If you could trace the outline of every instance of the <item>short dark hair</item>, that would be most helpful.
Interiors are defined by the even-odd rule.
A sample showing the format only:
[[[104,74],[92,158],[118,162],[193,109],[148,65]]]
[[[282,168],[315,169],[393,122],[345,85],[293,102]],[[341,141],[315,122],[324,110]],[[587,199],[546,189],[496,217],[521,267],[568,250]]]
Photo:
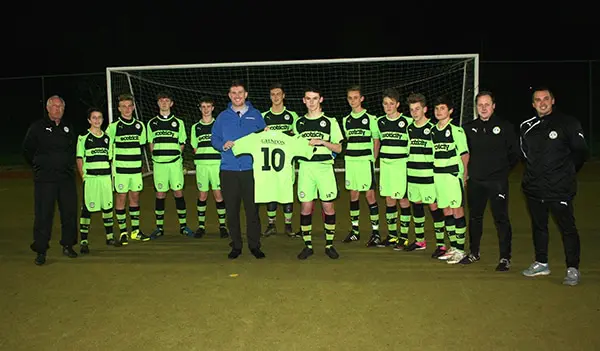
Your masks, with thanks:
[[[348,86],[346,90],[347,93],[351,91],[358,91],[362,97],[362,90],[361,86],[357,84],[353,84],[353,85]]]
[[[204,96],[200,98],[198,106],[199,106],[203,103],[209,103],[213,105],[214,105],[214,99],[212,97],[208,96]]]
[[[284,89],[282,84],[278,82],[275,82],[270,85],[269,90],[270,91],[274,89],[280,89],[285,93]]]
[[[495,102],[495,97],[491,91],[487,91],[483,90],[485,91],[481,91],[476,95],[475,100],[476,105],[478,100],[478,99],[483,96],[489,96],[492,101],[492,104],[496,103]]]
[[[554,99],[554,95],[552,91],[549,87],[544,85],[539,85],[541,86],[538,86],[533,89],[532,88],[532,93],[531,97],[532,99],[532,103],[534,100],[534,96],[536,92],[545,91],[547,91],[552,99]]]
[[[124,93],[119,95],[118,100],[119,102],[126,101],[131,101],[132,103],[134,102],[134,98],[132,94],[128,93]]]
[[[170,91],[166,90],[163,90],[158,93],[156,98],[159,100],[163,98],[167,98],[171,100],[173,100],[173,97]]]
[[[427,102],[426,98],[423,94],[419,93],[413,93],[415,92],[411,93],[410,93],[407,99],[407,103],[408,105],[416,103],[420,103],[422,107],[423,107],[427,106]]]
[[[87,119],[90,119],[93,112],[98,112],[102,114],[103,116],[103,114],[102,110],[96,107],[89,107],[87,111]]]
[[[434,101],[433,107],[434,106],[442,105],[442,104],[447,106],[449,110],[454,108],[452,101],[447,95],[439,95]]]
[[[383,91],[383,95],[382,98],[388,97],[389,98],[394,100],[398,102],[400,102],[400,95],[396,89],[392,88],[388,88]]]
[[[319,94],[322,98],[322,94],[321,91],[318,87],[312,86],[307,86],[304,90],[304,94],[305,96],[307,92],[313,92]]]
[[[239,79],[235,79],[237,80],[232,80],[230,87],[230,88],[235,87],[241,87],[246,91],[247,91],[245,83],[241,80]]]

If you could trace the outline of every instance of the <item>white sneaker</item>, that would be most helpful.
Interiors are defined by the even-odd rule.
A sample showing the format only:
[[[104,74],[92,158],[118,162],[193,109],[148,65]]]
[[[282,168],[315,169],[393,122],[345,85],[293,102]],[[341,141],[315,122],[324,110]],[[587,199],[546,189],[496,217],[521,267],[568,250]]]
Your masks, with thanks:
[[[463,251],[459,250],[455,250],[453,255],[447,261],[448,264],[456,264],[458,263],[466,257],[466,253]]]
[[[578,284],[580,280],[580,275],[579,270],[573,267],[568,267],[566,275],[563,281],[563,284],[567,285],[574,286]]]
[[[439,260],[443,260],[445,261],[450,259],[454,254],[457,250],[455,248],[451,247],[451,248],[447,250],[444,254],[438,257]]]
[[[532,277],[536,276],[543,275],[545,276],[550,274],[551,272],[549,268],[549,264],[547,263],[542,263],[536,261],[536,262],[532,263],[527,269],[522,272],[523,275],[528,277]]]

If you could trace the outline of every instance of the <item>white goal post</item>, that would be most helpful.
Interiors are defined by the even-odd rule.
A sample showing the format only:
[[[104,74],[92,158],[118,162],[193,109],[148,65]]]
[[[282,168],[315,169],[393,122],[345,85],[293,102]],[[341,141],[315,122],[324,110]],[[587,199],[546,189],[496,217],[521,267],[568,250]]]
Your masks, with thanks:
[[[447,55],[374,57],[246,62],[114,67],[106,68],[108,119],[111,123],[118,115],[118,95],[125,93],[133,94],[136,104],[135,117],[146,123],[158,113],[156,94],[167,89],[174,97],[173,113],[184,121],[189,138],[190,128],[201,116],[198,106],[199,99],[206,95],[215,100],[214,117],[226,107],[229,100],[227,95],[231,80],[243,79],[249,93],[248,100],[262,112],[270,108],[269,86],[275,82],[282,83],[285,93],[285,106],[303,116],[305,109],[302,99],[305,86],[315,86],[321,89],[324,98],[323,111],[327,116],[336,117],[339,121],[351,111],[346,99],[346,88],[351,85],[360,85],[365,99],[363,106],[372,114],[379,116],[383,114],[381,95],[386,88],[396,88],[401,95],[400,108],[403,113],[409,114],[406,98],[411,92],[423,93],[429,101],[442,94],[449,96],[455,105],[453,117],[459,123],[476,117],[474,100],[479,88],[479,54],[455,54]],[[188,142],[184,156],[184,165],[192,174],[194,169],[192,152]],[[336,171],[343,171],[343,157],[336,157]],[[146,153],[144,163],[150,173],[153,167]],[[429,106],[428,116],[433,118],[433,107]]]

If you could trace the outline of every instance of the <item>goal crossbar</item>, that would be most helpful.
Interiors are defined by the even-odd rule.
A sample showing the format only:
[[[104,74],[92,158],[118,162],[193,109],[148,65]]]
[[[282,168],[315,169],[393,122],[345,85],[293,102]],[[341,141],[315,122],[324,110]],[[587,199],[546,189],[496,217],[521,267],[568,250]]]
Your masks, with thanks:
[[[111,71],[124,73],[128,71],[158,70],[165,69],[182,69],[205,68],[230,67],[265,66],[288,65],[311,64],[351,63],[372,62],[401,61],[432,60],[455,59],[478,59],[479,54],[447,54],[445,55],[430,55],[408,56],[365,57],[359,58],[344,58],[322,59],[292,60],[266,61],[255,61],[239,62],[217,63],[187,64],[159,65],[127,66],[107,67],[107,73]]]

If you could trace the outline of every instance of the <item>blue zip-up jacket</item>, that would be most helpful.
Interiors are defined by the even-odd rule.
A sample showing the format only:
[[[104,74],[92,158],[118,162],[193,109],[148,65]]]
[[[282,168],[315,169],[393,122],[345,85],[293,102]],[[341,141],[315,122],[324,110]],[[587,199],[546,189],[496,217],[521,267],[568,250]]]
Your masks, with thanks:
[[[231,150],[223,151],[223,147],[226,141],[234,141],[252,133],[264,129],[266,125],[261,113],[255,108],[254,108],[250,102],[246,101],[247,109],[240,117],[232,108],[230,102],[227,108],[218,115],[212,128],[211,143],[214,148],[221,152],[221,160],[220,169],[231,171],[243,171],[252,170],[253,164],[251,155],[241,155],[237,158]]]

